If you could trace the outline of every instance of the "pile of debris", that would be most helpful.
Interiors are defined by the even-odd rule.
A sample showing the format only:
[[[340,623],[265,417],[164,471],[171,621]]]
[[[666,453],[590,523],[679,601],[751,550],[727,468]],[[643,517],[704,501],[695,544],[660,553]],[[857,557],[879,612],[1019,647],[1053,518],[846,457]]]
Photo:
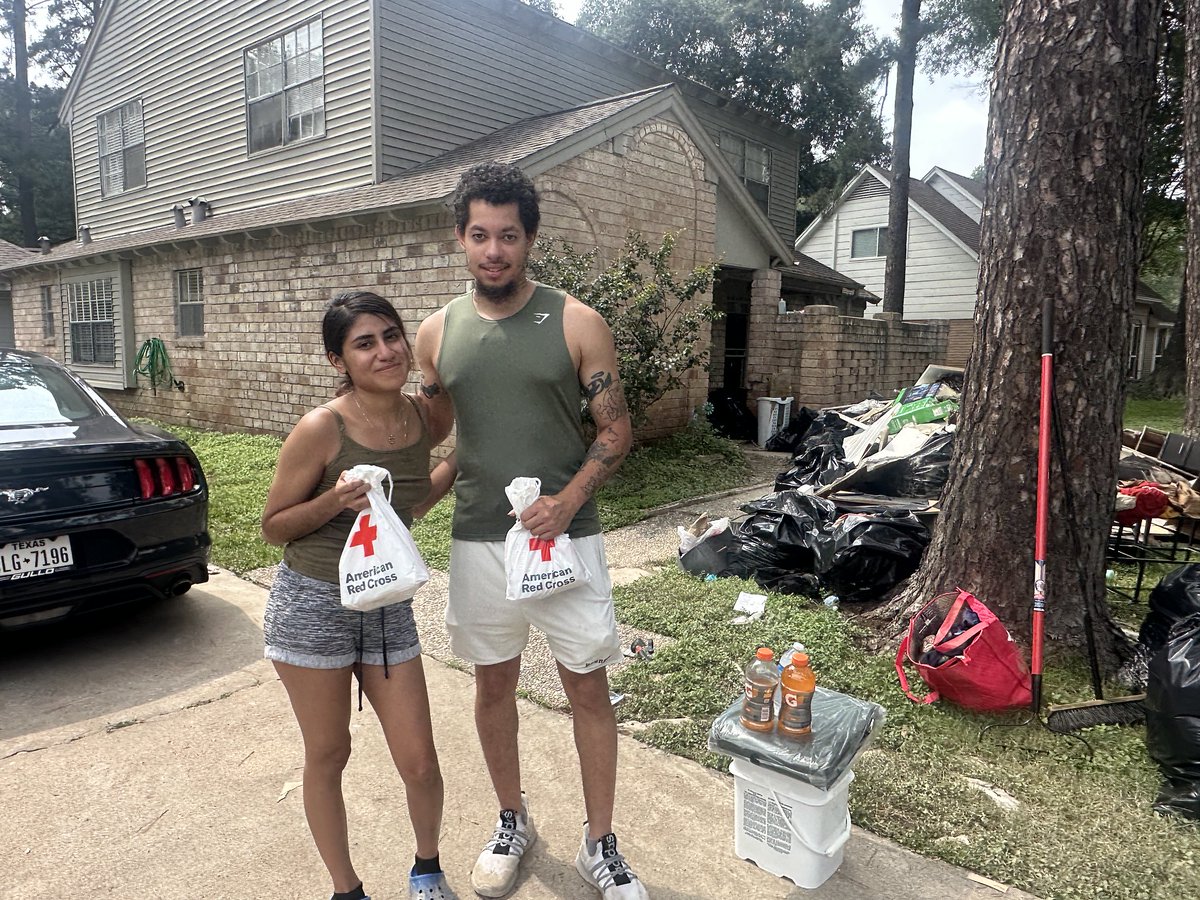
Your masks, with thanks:
[[[890,400],[868,399],[852,406],[813,410],[802,407],[768,443],[766,449],[791,451],[793,464],[775,478],[775,492],[741,507],[748,517],[736,525],[698,524],[681,545],[681,566],[695,574],[752,578],[764,589],[784,593],[831,593],[848,602],[880,600],[917,569],[930,536],[928,528],[947,477],[962,382],[962,370],[930,367],[918,382]]]

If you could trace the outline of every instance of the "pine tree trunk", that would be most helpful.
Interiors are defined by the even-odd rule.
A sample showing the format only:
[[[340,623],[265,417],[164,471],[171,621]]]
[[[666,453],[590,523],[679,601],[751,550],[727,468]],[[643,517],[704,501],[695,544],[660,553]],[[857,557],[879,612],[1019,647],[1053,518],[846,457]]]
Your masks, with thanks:
[[[26,20],[27,12],[25,0],[13,0],[10,9],[10,28],[14,49],[15,103],[15,128],[18,146],[17,192],[23,243],[28,247],[35,246],[38,238],[32,177],[29,170],[32,128],[31,113],[32,102],[28,78],[28,52],[26,34]]]
[[[905,294],[911,135],[916,58],[921,26],[919,19],[921,0],[903,0],[897,59],[897,84],[893,120],[893,150],[889,204],[888,229],[889,246],[885,266],[885,278],[882,311],[903,314]]]
[[[1197,107],[1200,102],[1200,0],[1188,0],[1185,15],[1185,57],[1184,112],[1184,175],[1188,223],[1185,283],[1180,313],[1184,314],[1184,306],[1194,298],[1200,304],[1200,111]],[[1186,315],[1184,348],[1187,374],[1184,431],[1191,436],[1200,438],[1200,314]]]
[[[1105,550],[1114,499],[1124,387],[1124,364],[1135,292],[1141,192],[1139,176],[1153,81],[1159,3],[1142,0],[1011,0],[1003,29],[994,70],[981,253],[980,296],[975,318],[975,348],[967,367],[961,417],[941,513],[924,562],[897,601],[883,610],[893,635],[901,631],[917,604],[958,585],[977,593],[1028,648],[1031,611],[1042,303],[1048,295],[1055,302],[1054,378],[1067,459],[1051,466],[1051,522],[1045,627],[1048,643],[1084,648],[1084,596],[1101,615],[1097,636],[1104,666],[1113,668],[1120,639],[1103,611]]]

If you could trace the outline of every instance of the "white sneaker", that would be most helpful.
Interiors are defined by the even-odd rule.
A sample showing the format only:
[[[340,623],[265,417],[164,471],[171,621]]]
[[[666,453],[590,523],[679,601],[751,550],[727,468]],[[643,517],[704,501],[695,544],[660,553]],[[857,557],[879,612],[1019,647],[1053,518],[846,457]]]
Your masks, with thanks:
[[[604,900],[649,900],[649,895],[641,881],[629,868],[622,854],[617,851],[617,840],[612,832],[594,842],[589,838],[586,829],[576,862],[577,870],[586,881],[600,891]]]
[[[501,810],[493,835],[478,858],[471,874],[472,887],[479,896],[490,898],[503,897],[511,891],[517,879],[520,862],[525,852],[536,841],[536,830],[523,797],[521,811]]]

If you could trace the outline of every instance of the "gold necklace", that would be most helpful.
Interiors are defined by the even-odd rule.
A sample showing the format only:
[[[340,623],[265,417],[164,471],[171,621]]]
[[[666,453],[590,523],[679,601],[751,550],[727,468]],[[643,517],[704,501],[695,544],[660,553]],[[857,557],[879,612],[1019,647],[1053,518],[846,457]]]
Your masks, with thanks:
[[[364,419],[371,428],[380,428],[367,415],[361,404],[357,399],[357,391],[352,391],[351,396]],[[389,446],[394,446],[396,442],[394,431],[388,430],[387,435],[387,439]],[[402,438],[407,444],[407,419],[402,420]]]

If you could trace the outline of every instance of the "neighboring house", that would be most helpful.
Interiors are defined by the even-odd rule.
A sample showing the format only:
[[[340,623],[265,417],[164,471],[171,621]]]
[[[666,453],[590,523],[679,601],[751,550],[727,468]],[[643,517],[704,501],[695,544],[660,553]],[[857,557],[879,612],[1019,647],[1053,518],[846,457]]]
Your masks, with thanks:
[[[10,280],[0,272],[0,348],[16,346],[15,340],[11,288]],[[0,239],[0,268],[10,264],[19,262],[30,257],[31,251],[25,249]]]
[[[904,312],[905,320],[949,322],[949,335],[945,363],[964,366],[974,340],[973,319],[978,287],[980,226],[984,197],[982,182],[935,166],[922,180],[909,180],[909,213]],[[886,261],[890,173],[868,164],[854,177],[834,205],[814,221],[796,240],[795,248],[865,285],[868,290],[882,296]],[[1131,378],[1151,371],[1163,348],[1174,318],[1161,297],[1139,280],[1131,339]]]
[[[601,262],[613,258],[631,228],[655,242],[667,231],[679,233],[673,265],[682,270],[717,260],[721,266],[713,301],[727,311],[753,295],[756,308],[745,315],[777,318],[779,296],[841,296],[859,286],[836,272],[797,269],[792,248],[798,153],[794,131],[515,0],[270,0],[249,6],[189,0],[107,0],[66,94],[60,117],[71,133],[79,239],[4,269],[12,280],[17,340],[64,359],[128,413],[222,427],[286,431],[299,415],[328,396],[332,382],[317,336],[321,306],[330,295],[346,288],[375,288],[395,300],[410,327],[468,286],[446,202],[463,169],[492,158],[519,164],[533,177],[544,199],[541,236],[599,250]],[[164,340],[183,391],[151,390],[133,371],[138,348],[150,337]],[[708,395],[708,374],[697,372],[655,412],[653,434],[677,428]],[[41,305],[47,296],[60,318],[54,334],[43,338]],[[742,369],[742,387],[760,387]]]

